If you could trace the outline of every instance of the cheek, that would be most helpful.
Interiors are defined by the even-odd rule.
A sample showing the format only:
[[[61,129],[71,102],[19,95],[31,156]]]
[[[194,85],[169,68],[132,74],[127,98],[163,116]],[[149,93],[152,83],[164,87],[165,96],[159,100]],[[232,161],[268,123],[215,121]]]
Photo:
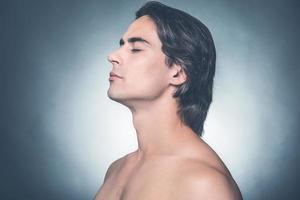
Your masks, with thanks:
[[[165,56],[161,53],[151,53],[148,58],[143,61],[140,65],[145,67],[142,67],[143,70],[144,68],[144,73],[150,75],[148,76],[159,77],[164,76],[166,73],[167,66],[165,64]]]
[[[126,78],[127,78],[126,82],[136,88],[139,87],[143,87],[144,89],[148,89],[145,87],[150,87],[154,85],[163,85],[166,81],[168,67],[165,64],[165,58],[164,54],[161,53],[147,52],[147,54],[141,54],[137,57],[130,59],[131,63],[126,63]]]
[[[145,68],[138,70],[140,71],[136,70],[132,75],[129,81],[130,81],[129,85],[133,88],[140,93],[148,93],[149,95],[156,92],[161,90],[167,86],[166,76],[163,72],[163,70],[156,68],[155,70],[155,66],[149,66],[149,68]]]
[[[134,74],[134,76],[138,81],[139,83],[143,84],[143,82],[151,82],[155,81],[159,83],[165,80],[166,74],[166,72],[165,67],[166,67],[162,61],[156,57],[153,57],[153,58],[145,60],[146,61],[141,62],[136,66],[135,71],[131,74]]]

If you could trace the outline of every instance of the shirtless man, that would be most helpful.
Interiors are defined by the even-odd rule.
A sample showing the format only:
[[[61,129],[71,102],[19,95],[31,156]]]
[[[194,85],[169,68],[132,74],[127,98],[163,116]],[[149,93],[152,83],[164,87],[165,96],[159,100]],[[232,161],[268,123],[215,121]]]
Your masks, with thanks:
[[[108,60],[112,63],[113,67],[110,76],[110,86],[108,92],[109,98],[128,107],[132,113],[134,127],[136,131],[138,143],[138,149],[115,161],[110,165],[106,173],[103,184],[96,195],[94,200],[232,200],[241,200],[242,196],[237,185],[226,167],[218,156],[201,138],[205,118],[212,99],[212,88],[215,69],[215,47],[209,30],[198,20],[183,12],[156,2],[147,2],[136,14],[136,19],[129,27],[120,41],[120,48],[108,56]]]

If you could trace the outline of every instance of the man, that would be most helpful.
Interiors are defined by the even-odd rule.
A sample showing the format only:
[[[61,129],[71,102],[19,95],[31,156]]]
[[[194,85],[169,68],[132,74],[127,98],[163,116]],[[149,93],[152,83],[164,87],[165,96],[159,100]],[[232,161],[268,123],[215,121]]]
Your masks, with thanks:
[[[113,65],[109,80],[110,84],[108,92],[109,98],[128,107],[132,113],[134,126],[136,130],[138,142],[138,149],[115,161],[110,165],[106,173],[103,184],[96,195],[95,200],[204,200],[208,199],[219,200],[238,200],[242,198],[237,185],[226,167],[217,155],[200,137],[203,130],[203,124],[210,104],[212,100],[212,88],[215,69],[215,48],[210,32],[200,21],[184,12],[164,5],[157,2],[148,2],[136,12],[136,19],[129,27],[120,41],[120,48],[109,55],[108,59]]]

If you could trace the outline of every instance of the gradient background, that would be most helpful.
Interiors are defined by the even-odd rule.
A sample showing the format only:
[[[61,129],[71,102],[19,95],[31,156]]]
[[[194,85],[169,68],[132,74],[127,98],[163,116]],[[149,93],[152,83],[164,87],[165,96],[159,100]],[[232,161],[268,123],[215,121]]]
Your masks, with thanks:
[[[146,1],[96,1],[12,0],[0,2],[1,57],[0,96],[1,100],[0,185],[0,198],[7,200],[12,199],[79,200],[92,198],[102,183],[108,164],[137,148],[135,132],[131,122],[131,113],[127,108],[108,99],[106,93],[109,86],[108,75],[111,69],[110,63],[106,60],[108,53],[117,48],[120,37],[134,18],[134,12]],[[190,13],[205,23],[211,31],[215,41],[217,52],[217,71],[215,81],[214,101],[212,105],[206,122],[204,139],[214,148],[227,165],[239,185],[245,199],[255,200],[278,199],[300,199],[299,182],[300,153],[298,145],[299,141],[300,94],[299,67],[300,4],[296,1],[260,0],[220,0],[180,1],[161,1]]]

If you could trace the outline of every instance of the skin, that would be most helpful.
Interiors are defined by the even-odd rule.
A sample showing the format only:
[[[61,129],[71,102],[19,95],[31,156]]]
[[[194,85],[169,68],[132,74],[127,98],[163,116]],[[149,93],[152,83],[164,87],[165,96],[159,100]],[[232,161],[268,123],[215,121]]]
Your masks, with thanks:
[[[228,200],[238,200],[242,198],[237,185],[225,165],[212,148],[194,133],[190,128],[183,124],[176,113],[177,109],[176,101],[172,96],[177,86],[186,81],[186,75],[180,66],[175,65],[168,67],[165,62],[165,56],[161,50],[162,44],[157,34],[155,23],[147,16],[143,16],[132,23],[122,37],[120,48],[110,54],[107,59],[113,64],[112,71],[121,77],[110,80],[110,86],[107,93],[109,98],[128,107],[132,113],[133,124],[136,131],[138,143],[138,149],[115,161],[108,168],[102,185],[96,195],[94,200],[197,200],[201,199]],[[134,37],[144,38],[147,42],[127,42]]]

